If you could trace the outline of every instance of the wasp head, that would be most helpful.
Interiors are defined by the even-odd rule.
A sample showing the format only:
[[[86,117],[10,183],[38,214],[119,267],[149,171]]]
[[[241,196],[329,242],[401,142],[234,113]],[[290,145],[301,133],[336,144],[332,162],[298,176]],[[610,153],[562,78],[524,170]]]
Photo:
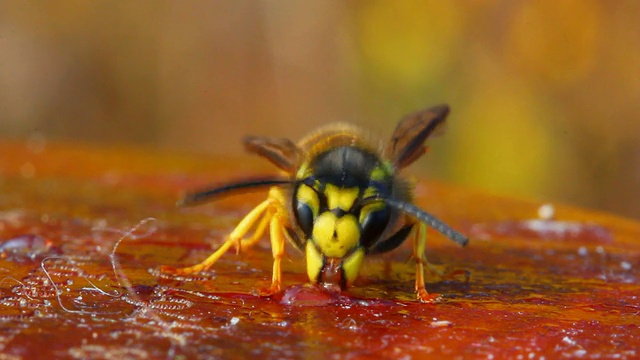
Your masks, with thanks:
[[[328,150],[318,155],[298,173],[301,178],[295,189],[293,197],[293,211],[296,222],[306,238],[306,255],[308,276],[312,282],[327,283],[337,283],[343,288],[352,283],[356,277],[367,249],[379,239],[390,222],[391,210],[383,201],[377,200],[379,193],[387,193],[391,191],[392,169],[384,164],[375,153],[352,146],[344,146]]]

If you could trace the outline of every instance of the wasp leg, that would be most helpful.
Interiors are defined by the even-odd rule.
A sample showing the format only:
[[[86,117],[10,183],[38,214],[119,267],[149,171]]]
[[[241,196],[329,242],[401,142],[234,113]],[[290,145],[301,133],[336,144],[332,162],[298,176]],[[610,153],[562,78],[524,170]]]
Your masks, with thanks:
[[[270,220],[270,216],[268,215],[263,216],[251,237],[249,238],[243,238],[237,245],[236,254],[240,254],[245,247],[246,249],[250,248],[258,242],[261,238],[265,231],[266,227]]]
[[[241,244],[243,238],[252,228],[261,216],[265,222],[265,226],[261,226],[262,222],[258,224],[257,229],[251,238],[247,240],[247,244],[255,244],[262,234],[266,225],[266,221],[269,221],[272,215],[268,210],[273,203],[273,199],[267,199],[256,207],[248,214],[243,218],[219,249],[218,249],[206,259],[200,263],[189,267],[179,268],[175,268],[167,266],[162,266],[161,271],[180,275],[196,273],[208,269],[225,253],[234,245]]]
[[[271,219],[270,226],[270,235],[273,258],[274,259],[273,266],[272,283],[268,294],[278,293],[281,289],[281,261],[284,253],[285,235],[284,233],[286,224],[283,220],[283,217],[281,211],[277,211]]]
[[[420,223],[418,229],[414,242],[414,256],[416,263],[416,278],[415,287],[417,298],[420,302],[427,303],[431,303],[437,301],[440,296],[437,294],[429,294],[425,287],[424,270],[425,264],[431,270],[432,268],[424,256],[426,243],[426,226],[424,223]]]

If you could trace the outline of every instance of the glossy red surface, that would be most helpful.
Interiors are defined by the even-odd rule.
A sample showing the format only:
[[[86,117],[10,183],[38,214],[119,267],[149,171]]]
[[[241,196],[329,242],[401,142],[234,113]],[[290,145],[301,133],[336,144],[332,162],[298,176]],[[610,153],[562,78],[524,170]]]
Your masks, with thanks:
[[[0,351],[5,358],[234,358],[255,356],[277,358],[500,358],[640,358],[640,282],[640,225],[634,221],[553,204],[553,217],[537,215],[542,204],[504,198],[424,181],[418,186],[416,203],[471,236],[470,246],[461,248],[430,231],[426,256],[453,275],[443,278],[427,276],[427,290],[443,295],[440,304],[420,304],[413,299],[414,266],[408,259],[412,251],[406,245],[387,256],[368,259],[356,284],[345,293],[306,285],[304,258],[290,246],[283,267],[284,291],[269,297],[258,296],[259,289],[269,287],[272,262],[267,238],[249,252],[225,255],[210,271],[187,276],[171,276],[158,272],[160,265],[191,265],[204,259],[224,238],[237,221],[266,195],[257,193],[192,208],[174,207],[180,191],[253,173],[257,160],[242,157],[240,161],[154,154],[136,150],[49,145],[35,149],[21,143],[0,142]]]

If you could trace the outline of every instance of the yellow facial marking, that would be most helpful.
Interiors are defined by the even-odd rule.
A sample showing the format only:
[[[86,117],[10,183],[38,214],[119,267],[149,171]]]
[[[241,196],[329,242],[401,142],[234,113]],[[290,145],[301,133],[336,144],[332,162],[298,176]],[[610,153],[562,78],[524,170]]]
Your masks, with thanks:
[[[381,210],[385,208],[385,203],[382,201],[376,201],[370,203],[366,205],[361,209],[359,221],[362,223],[367,216],[373,212]]]
[[[327,184],[325,189],[325,193],[327,198],[327,204],[330,209],[334,209],[338,208],[347,211],[352,207],[359,194],[359,188],[351,188],[343,189],[338,187],[331,184]]]
[[[367,188],[366,188],[363,194],[363,198],[365,199],[373,197],[379,194],[378,190],[374,187],[369,187]]]
[[[314,241],[319,248],[322,254],[328,257],[335,257],[342,258],[352,249],[358,245],[360,236],[360,229],[357,219],[352,215],[348,215],[338,218],[331,212],[324,212],[317,217],[314,226],[312,235]]]
[[[343,262],[342,268],[344,272],[344,276],[346,280],[347,286],[353,283],[357,277],[365,254],[364,248],[358,248],[355,252],[348,256]]]
[[[322,257],[313,243],[307,241],[306,250],[306,254],[307,272],[309,279],[312,283],[316,282],[321,271],[323,266],[323,262]]]
[[[319,200],[317,194],[313,189],[308,186],[303,184],[299,186],[296,196],[297,200],[309,206],[313,213],[314,218],[318,214],[319,210]]]

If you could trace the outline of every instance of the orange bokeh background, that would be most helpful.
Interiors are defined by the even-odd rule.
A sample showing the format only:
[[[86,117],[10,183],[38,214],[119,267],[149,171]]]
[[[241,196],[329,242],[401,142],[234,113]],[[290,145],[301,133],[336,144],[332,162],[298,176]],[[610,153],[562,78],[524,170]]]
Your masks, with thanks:
[[[452,106],[446,135],[433,140],[430,155],[412,167],[414,173],[498,193],[580,205],[640,219],[640,18],[640,1],[605,1],[307,1],[291,2],[230,0],[213,2],[131,1],[0,2],[0,136],[38,141],[76,141],[141,145],[173,151],[209,153],[216,156],[241,153],[240,138],[245,134],[296,138],[329,121],[351,121],[382,137],[388,136],[399,118],[410,111],[444,102]]]

